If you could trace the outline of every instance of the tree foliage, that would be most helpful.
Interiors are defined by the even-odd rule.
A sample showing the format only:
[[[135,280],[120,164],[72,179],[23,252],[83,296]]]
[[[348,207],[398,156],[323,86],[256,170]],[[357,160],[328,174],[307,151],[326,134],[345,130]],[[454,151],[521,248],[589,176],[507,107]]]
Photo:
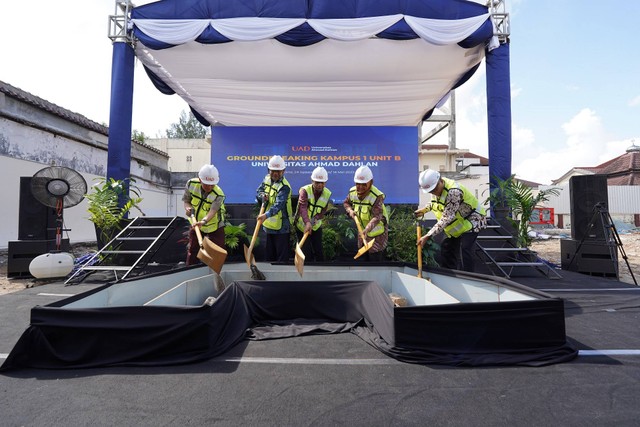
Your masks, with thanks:
[[[166,131],[167,138],[186,139],[201,139],[206,137],[209,131],[208,127],[202,125],[195,117],[191,111],[187,112],[183,110],[177,123],[173,123]]]
[[[147,136],[143,133],[145,132],[139,131],[134,129],[132,132],[132,140],[140,143],[144,143],[147,138]]]

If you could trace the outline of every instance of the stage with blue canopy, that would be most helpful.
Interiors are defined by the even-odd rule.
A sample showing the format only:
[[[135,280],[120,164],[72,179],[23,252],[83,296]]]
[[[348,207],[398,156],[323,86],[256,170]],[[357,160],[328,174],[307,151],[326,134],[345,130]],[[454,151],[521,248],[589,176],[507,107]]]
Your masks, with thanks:
[[[212,126],[301,127],[408,126],[417,128],[454,89],[464,83],[475,72],[486,56],[490,155],[494,176],[510,175],[510,113],[508,59],[508,44],[500,44],[495,34],[495,22],[488,8],[479,2],[462,0],[349,0],[345,1],[311,0],[220,1],[216,0],[166,0],[131,8],[127,21],[128,43],[114,43],[108,176],[128,177],[130,142],[132,98],[126,92],[133,89],[133,58],[140,60],[157,89],[166,94],[176,94],[185,100],[201,123]],[[212,150],[212,161],[215,157],[215,141]]]

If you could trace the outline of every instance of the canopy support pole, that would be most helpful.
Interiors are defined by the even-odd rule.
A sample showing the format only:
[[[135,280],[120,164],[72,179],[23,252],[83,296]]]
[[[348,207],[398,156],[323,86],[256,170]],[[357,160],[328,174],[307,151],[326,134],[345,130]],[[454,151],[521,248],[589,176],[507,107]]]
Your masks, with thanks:
[[[488,141],[489,167],[489,181],[491,190],[496,189],[496,179],[505,180],[511,176],[512,156],[511,98],[510,93],[510,52],[509,47],[510,25],[509,15],[506,11],[506,5],[504,0],[497,0],[491,2],[489,7],[494,25],[494,35],[499,39],[499,47],[488,50],[486,56],[486,81],[487,103]],[[491,209],[491,214],[495,219],[496,213],[492,202]]]
[[[488,136],[488,150],[490,162],[489,167],[489,173],[492,182],[495,176],[503,180],[508,178],[511,174],[512,146],[510,82],[509,59],[509,44],[505,43],[487,53],[486,60],[486,76]]]
[[[131,141],[133,89],[134,75],[134,50],[128,43],[116,41],[113,45],[111,88],[107,172],[107,178],[113,178],[119,180],[130,178]]]

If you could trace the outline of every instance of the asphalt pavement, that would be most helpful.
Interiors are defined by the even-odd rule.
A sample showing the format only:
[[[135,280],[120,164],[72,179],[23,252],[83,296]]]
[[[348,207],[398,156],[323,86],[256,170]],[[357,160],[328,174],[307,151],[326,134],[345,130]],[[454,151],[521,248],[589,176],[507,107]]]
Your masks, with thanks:
[[[496,425],[523,426],[574,425],[623,426],[640,425],[640,288],[608,279],[563,272],[563,280],[550,280],[543,277],[513,279],[565,299],[567,335],[580,350],[580,355],[571,362],[541,367],[504,367],[466,368],[412,365],[386,357],[353,334],[319,335],[264,341],[244,341],[223,356],[197,364],[162,367],[124,367],[77,370],[19,370],[0,374],[0,425],[13,426],[141,425],[300,426]],[[93,284],[65,286],[59,282],[0,296],[0,364],[29,324],[29,310],[36,305],[44,305],[99,285]]]

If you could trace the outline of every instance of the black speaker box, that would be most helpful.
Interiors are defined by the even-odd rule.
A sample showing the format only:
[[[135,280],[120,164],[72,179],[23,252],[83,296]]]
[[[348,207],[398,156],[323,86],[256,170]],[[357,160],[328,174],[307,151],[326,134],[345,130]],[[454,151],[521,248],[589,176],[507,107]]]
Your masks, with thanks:
[[[594,208],[598,203],[602,208],[607,209],[608,203],[608,196],[607,179],[606,175],[584,175],[584,176],[572,176],[569,181],[570,197],[571,223],[571,238],[577,240],[587,239],[594,240],[605,240],[604,228],[602,220],[599,214],[595,214]]]
[[[618,265],[617,246],[610,244],[605,241],[598,241],[588,240],[580,241],[572,239],[561,239],[561,266],[563,270],[605,276],[618,276]]]
[[[31,177],[20,177],[20,196],[19,201],[18,240],[44,240],[55,239],[57,220],[55,209],[46,206],[37,200],[33,195],[31,189]]]
[[[29,266],[32,260],[38,256],[56,250],[56,242],[54,238],[53,240],[37,240],[15,241],[8,241],[7,277],[13,277],[17,276],[30,275]],[[67,252],[70,250],[69,239],[62,239],[61,244],[61,250]]]

